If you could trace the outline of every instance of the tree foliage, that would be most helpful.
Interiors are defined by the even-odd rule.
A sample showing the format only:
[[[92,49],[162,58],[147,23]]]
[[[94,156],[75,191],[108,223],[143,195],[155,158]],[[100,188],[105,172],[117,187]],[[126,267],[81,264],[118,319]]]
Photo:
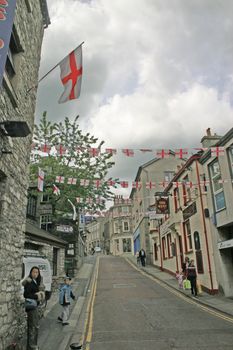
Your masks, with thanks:
[[[34,133],[34,147],[32,152],[30,174],[31,181],[36,182],[38,175],[38,168],[41,168],[45,173],[45,184],[44,192],[52,196],[52,201],[54,208],[54,214],[58,214],[62,212],[71,212],[72,208],[68,201],[69,198],[75,204],[77,196],[83,199],[83,203],[76,204],[79,208],[91,210],[101,210],[105,208],[104,202],[98,203],[97,198],[108,199],[113,196],[107,183],[107,174],[114,164],[111,158],[111,154],[101,152],[101,148],[104,143],[103,141],[99,142],[97,138],[88,133],[83,134],[78,124],[78,115],[72,122],[67,117],[63,122],[57,123],[53,123],[47,120],[46,112],[45,111],[39,123],[40,124],[35,126]],[[66,182],[55,185],[60,189],[60,196],[52,195],[55,181],[56,176],[64,176]],[[67,178],[73,178],[77,179],[77,185],[72,185],[67,184]],[[51,148],[49,155],[40,151],[44,145]],[[88,186],[80,186],[80,179],[86,179],[90,181]],[[90,156],[90,149],[97,148],[100,152],[95,156]],[[102,180],[99,187],[95,186],[94,180]],[[92,198],[93,204],[87,203],[87,198]],[[63,151],[63,155],[58,149],[58,148]]]

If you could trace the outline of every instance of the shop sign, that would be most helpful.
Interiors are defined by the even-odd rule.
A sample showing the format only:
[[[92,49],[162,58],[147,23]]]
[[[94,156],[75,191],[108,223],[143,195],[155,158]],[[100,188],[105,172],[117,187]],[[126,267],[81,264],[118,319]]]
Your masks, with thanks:
[[[58,232],[73,233],[73,227],[69,225],[58,225],[56,228],[56,229]]]
[[[190,217],[196,213],[197,213],[196,202],[193,202],[190,206],[183,210],[183,219],[184,221],[188,219]]]
[[[156,213],[159,214],[169,214],[169,201],[168,197],[163,197],[156,200]]]
[[[229,240],[223,241],[218,243],[218,249],[224,249],[233,247],[233,239],[231,239]]]

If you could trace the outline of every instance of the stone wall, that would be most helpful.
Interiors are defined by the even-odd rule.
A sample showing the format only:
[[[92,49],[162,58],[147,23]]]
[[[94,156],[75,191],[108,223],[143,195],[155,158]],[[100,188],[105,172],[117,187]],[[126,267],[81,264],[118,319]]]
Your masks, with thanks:
[[[20,285],[22,256],[24,244],[24,231],[26,216],[26,210],[28,179],[28,168],[31,139],[31,135],[25,138],[12,139],[13,145],[12,150],[12,154],[1,154],[2,145],[4,138],[0,137],[0,350],[6,349],[12,341],[18,342],[22,328],[25,318],[25,314],[19,298],[20,294]],[[16,74],[11,81],[5,80],[3,87],[0,91],[0,121],[7,120],[23,120],[27,121],[30,128],[33,129],[36,94],[36,89],[31,90],[29,94],[26,93],[29,88],[36,85],[38,79],[38,75],[41,47],[44,29],[40,1],[35,0],[31,1],[31,7],[26,5],[30,2],[23,0],[17,0],[16,12],[14,26],[17,41],[20,49],[18,53],[13,56],[16,70]]]

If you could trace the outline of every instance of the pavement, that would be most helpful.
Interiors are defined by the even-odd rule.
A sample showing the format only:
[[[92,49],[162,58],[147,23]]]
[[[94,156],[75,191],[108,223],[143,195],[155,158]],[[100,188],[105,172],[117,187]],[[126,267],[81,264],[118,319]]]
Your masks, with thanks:
[[[60,316],[62,309],[58,302],[58,291],[54,292],[48,303],[43,317],[40,321],[39,335],[38,340],[39,350],[63,350],[70,349],[70,344],[73,342],[79,342],[83,333],[83,329],[77,327],[80,320],[80,317],[82,313],[83,307],[89,296],[89,287],[92,276],[93,269],[95,265],[96,256],[86,258],[76,277],[72,281],[72,289],[76,298],[74,302],[71,303],[70,310],[69,325],[63,326],[56,318]],[[24,340],[24,349],[26,349],[26,337]]]
[[[75,343],[82,343],[85,324],[85,320],[87,316],[87,304],[89,300],[91,286],[90,286],[93,274],[96,259],[96,256],[87,257],[83,265],[80,269],[76,277],[72,283],[74,294],[76,295],[76,299],[71,306],[71,313],[68,326],[63,326],[56,320],[62,310],[58,302],[58,293],[54,293],[48,303],[48,305],[43,318],[40,322],[39,338],[38,343],[41,350],[66,350],[70,349],[70,344]],[[147,274],[189,298],[193,298],[189,290],[180,290],[178,287],[178,283],[175,277],[151,265],[144,267],[138,266],[135,257],[127,255],[123,260],[127,260],[127,263],[132,264],[142,271],[143,273]],[[233,316],[233,300],[220,295],[211,295],[203,291],[194,301],[230,316]],[[117,263],[118,258],[114,256],[115,268],[117,268]],[[115,270],[115,273],[120,276],[122,272]]]
[[[140,268],[142,271],[164,283],[170,287],[178,291],[183,294],[189,298],[193,299],[190,290],[183,290],[179,289],[177,281],[175,277],[166,272],[160,270],[154,266],[148,264],[146,267],[138,266],[135,256],[127,256],[127,260],[132,263],[136,266]],[[223,296],[219,294],[215,295],[211,295],[203,291],[195,300],[196,301],[215,310],[219,311],[230,316],[233,316],[233,300],[229,298]]]

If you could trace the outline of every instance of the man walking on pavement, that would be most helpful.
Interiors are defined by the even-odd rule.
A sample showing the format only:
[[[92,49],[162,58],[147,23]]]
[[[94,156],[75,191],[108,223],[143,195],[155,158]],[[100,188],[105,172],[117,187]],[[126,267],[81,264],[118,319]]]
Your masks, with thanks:
[[[145,266],[145,262],[146,254],[143,248],[139,251],[139,255],[141,262],[141,264],[144,268]]]

